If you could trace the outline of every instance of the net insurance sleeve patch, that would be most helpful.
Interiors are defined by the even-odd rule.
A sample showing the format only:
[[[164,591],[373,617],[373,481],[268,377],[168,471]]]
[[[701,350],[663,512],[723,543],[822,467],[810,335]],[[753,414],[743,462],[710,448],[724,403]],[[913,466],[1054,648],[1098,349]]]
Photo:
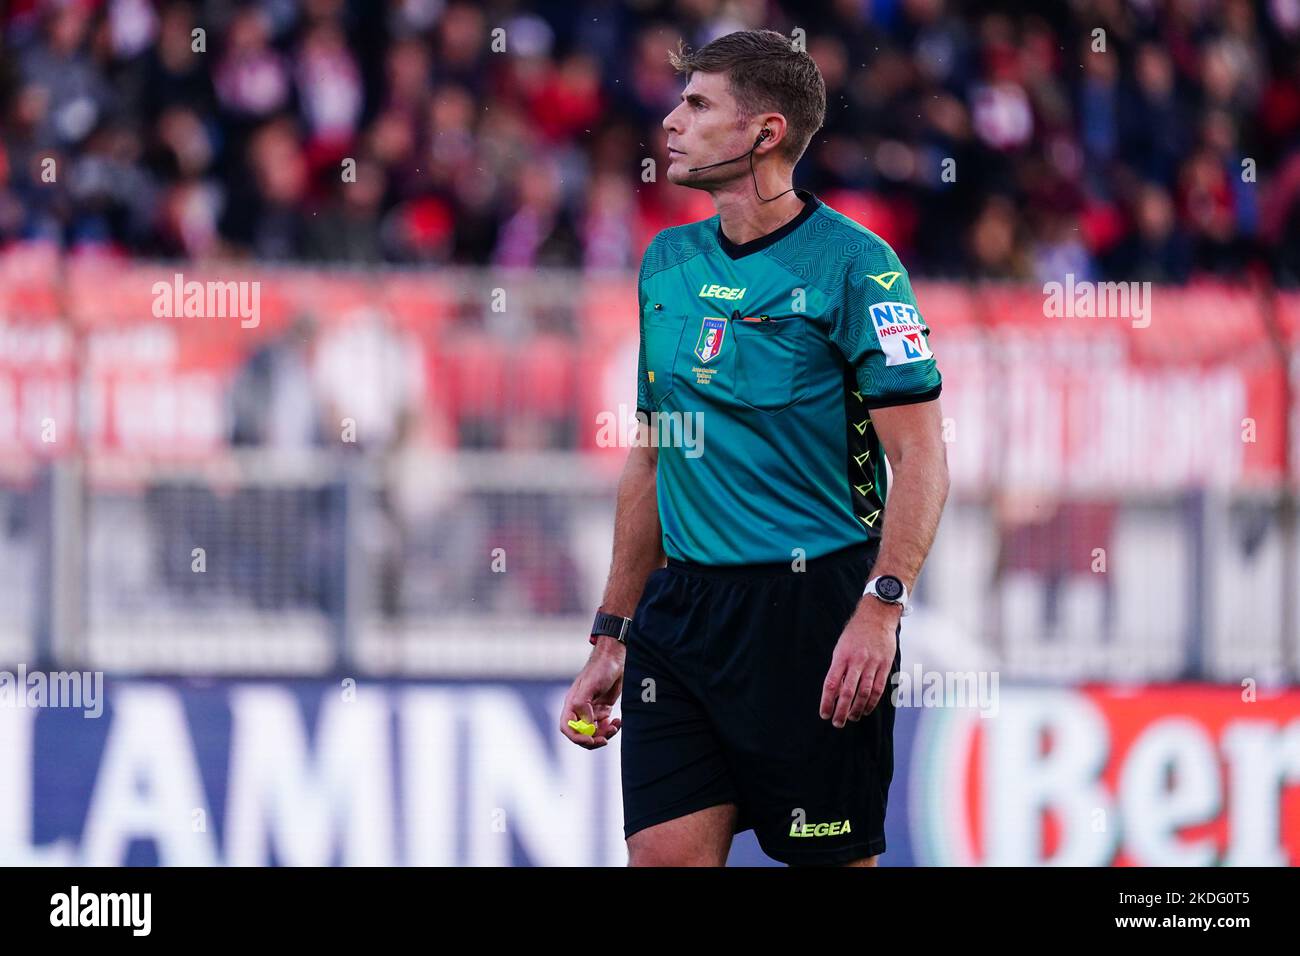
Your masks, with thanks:
[[[869,315],[875,330],[881,350],[884,354],[886,366],[901,365],[933,358],[927,342],[925,326],[916,307],[904,302],[884,301],[869,305]]]
[[[859,388],[868,407],[921,401],[938,396],[942,380],[928,341],[929,329],[919,309],[906,271],[888,245],[877,241],[847,270],[843,306],[836,315],[832,335],[850,365],[856,369]]]

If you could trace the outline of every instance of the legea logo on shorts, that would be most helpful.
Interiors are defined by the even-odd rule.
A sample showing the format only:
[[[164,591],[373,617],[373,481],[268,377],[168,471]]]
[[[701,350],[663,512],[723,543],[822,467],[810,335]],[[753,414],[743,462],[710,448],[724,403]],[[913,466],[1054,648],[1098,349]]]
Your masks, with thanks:
[[[849,819],[828,823],[806,824],[792,823],[789,837],[816,837],[835,836],[851,833],[851,823]]]

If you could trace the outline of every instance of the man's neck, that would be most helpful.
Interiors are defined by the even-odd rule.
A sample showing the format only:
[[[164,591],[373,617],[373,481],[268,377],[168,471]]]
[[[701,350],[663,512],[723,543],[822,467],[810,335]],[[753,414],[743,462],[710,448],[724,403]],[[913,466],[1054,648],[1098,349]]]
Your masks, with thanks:
[[[753,180],[748,175],[738,180],[721,190],[711,194],[719,217],[721,230],[726,239],[738,246],[770,234],[794,218],[804,209],[805,203],[795,192],[788,192],[769,202],[762,202],[756,194]],[[775,195],[791,187],[788,179],[783,183],[761,184],[764,195]]]

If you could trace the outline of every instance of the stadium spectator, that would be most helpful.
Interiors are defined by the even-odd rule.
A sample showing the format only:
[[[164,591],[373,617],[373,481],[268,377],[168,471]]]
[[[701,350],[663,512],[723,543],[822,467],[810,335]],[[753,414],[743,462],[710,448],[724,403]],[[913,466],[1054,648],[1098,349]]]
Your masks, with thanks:
[[[499,18],[471,3],[391,4],[380,14],[341,0],[243,3],[232,11],[197,2],[26,2],[7,8],[0,84],[0,243],[42,238],[145,256],[229,255],[322,261],[628,267],[657,228],[683,219],[673,190],[639,188],[645,159],[664,161],[658,120],[681,90],[664,57],[680,36],[697,45],[762,13],[771,28],[801,28],[827,79],[830,110],[806,163],[807,189],[851,191],[921,276],[1029,276],[1063,267],[1102,279],[1132,278],[1123,252],[1145,247],[1148,271],[1180,281],[1258,267],[1293,285],[1295,255],[1273,239],[1286,231],[1263,212],[1259,192],[1300,150],[1300,17],[1290,4],[1235,0],[1213,5],[1084,4],[1039,11],[983,11],[944,0],[838,3],[810,12],[786,2],[739,9],[719,2],[552,5]],[[1062,198],[1048,216],[1021,216],[1045,192]],[[55,183],[41,181],[40,161],[53,156],[65,172]],[[348,156],[359,164],[355,182],[338,176]]]

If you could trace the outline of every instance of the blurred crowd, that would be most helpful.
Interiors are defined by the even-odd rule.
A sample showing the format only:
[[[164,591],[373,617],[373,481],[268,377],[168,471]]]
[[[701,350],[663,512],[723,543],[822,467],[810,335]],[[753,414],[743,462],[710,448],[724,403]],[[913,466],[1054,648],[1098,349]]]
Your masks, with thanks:
[[[1300,285],[1300,0],[1061,0],[1032,3],[933,0],[540,0],[470,3],[453,0],[11,0],[0,7],[0,248],[33,241],[108,257],[234,258],[346,265],[400,264],[633,269],[655,231],[714,213],[707,196],[652,175],[666,163],[662,122],[683,87],[666,58],[681,39],[695,48],[730,30],[767,27],[803,40],[828,82],[827,117],[794,180],[891,241],[915,275],[1053,281],[1064,276],[1182,283],[1203,275]],[[419,347],[384,327],[382,317],[323,330],[308,315],[244,355],[230,388],[230,444],[286,451],[337,443],[340,419],[356,420],[361,450],[387,455],[441,414],[454,448],[580,447],[573,352],[579,348],[572,302],[535,296],[538,319],[525,349],[489,315],[455,323],[460,334],[424,366]],[[480,490],[419,518],[384,484],[365,500],[374,603],[386,616],[489,609],[566,615],[585,608],[574,553],[575,506],[537,495]],[[148,492],[166,586],[189,602],[202,599],[189,568],[163,560],[197,538],[239,558],[213,589],[245,596],[258,607],[313,606],[335,614],[344,548],[341,487],[250,489],[228,499],[208,489],[159,485]],[[1053,595],[1077,569],[1053,550],[1073,512],[1004,545],[999,571],[1045,566]],[[462,560],[496,546],[511,554],[509,586],[486,564]],[[1111,527],[1105,513],[1085,517],[1097,536]]]
[[[1300,282],[1300,0],[1109,0],[1015,4],[920,0],[621,0],[467,3],[448,0],[263,0],[243,3],[131,0],[9,0],[0,77],[0,245],[36,239],[114,255],[306,261],[634,268],[648,238],[665,226],[713,214],[707,196],[643,178],[644,159],[664,163],[662,120],[681,92],[665,56],[681,37],[694,47],[731,30],[764,26],[801,37],[828,81],[828,114],[795,179],[889,239],[918,275],[1054,279],[1063,274],[1182,282],[1201,274],[1269,273],[1284,285]]]

